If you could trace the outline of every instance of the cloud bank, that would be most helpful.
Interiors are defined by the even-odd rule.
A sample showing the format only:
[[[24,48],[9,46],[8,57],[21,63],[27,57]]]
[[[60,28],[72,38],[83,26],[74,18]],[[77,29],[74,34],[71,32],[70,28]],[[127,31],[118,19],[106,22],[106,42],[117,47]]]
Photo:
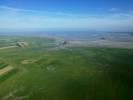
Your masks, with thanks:
[[[133,14],[132,12],[128,13],[117,13],[102,15],[97,16],[89,15],[83,15],[73,14],[61,12],[53,12],[41,11],[22,9],[9,7],[7,6],[0,6],[0,29],[16,29],[20,30],[29,29],[67,29],[75,29],[101,31],[133,31]],[[110,10],[117,10],[117,8],[113,8]]]

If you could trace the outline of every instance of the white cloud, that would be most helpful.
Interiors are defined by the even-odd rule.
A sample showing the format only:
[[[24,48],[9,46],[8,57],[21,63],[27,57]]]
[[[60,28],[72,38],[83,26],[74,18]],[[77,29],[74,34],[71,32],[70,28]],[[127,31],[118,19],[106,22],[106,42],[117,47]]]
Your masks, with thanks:
[[[121,10],[118,8],[112,8],[108,11],[115,12],[117,12]]]
[[[2,10],[9,11],[13,11],[20,12],[18,11],[23,12],[40,12],[35,10],[30,10],[17,8],[7,6],[1,5],[0,8]]]
[[[52,15],[65,16],[69,17],[70,15],[70,17],[74,16],[78,16],[80,15],[70,14],[72,13],[59,12],[60,11],[55,12],[45,11],[33,10],[25,9],[17,8],[6,6],[0,6],[0,11],[10,12],[15,13],[13,12],[22,13],[28,13],[26,14],[30,13],[29,14],[33,13],[40,14]]]
[[[126,30],[133,31],[133,14],[129,13],[127,14],[123,14],[121,13],[103,16],[99,16],[93,17],[94,16],[89,17],[85,16],[71,14],[67,13],[59,12],[46,12],[31,10],[29,10],[14,8],[6,6],[0,6],[0,29],[29,29],[45,29],[54,28],[73,29],[82,29],[101,30],[109,30],[116,31],[114,30],[124,31]]]

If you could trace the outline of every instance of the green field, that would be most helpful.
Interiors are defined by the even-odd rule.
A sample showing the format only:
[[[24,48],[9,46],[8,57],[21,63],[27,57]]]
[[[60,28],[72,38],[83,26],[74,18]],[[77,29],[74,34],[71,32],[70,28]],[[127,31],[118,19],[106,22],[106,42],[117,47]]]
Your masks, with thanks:
[[[23,41],[29,44],[25,48],[19,47],[8,49],[0,50],[0,65],[0,70],[3,63],[13,66],[15,69],[6,74],[0,77],[0,100],[59,100],[133,100],[133,94],[132,96],[133,86],[133,49],[105,48],[107,47],[71,47],[59,48],[53,49],[55,48],[56,40],[51,38],[31,37],[11,37],[1,36],[0,39],[7,38],[11,40],[7,43],[7,41],[4,43],[0,42],[0,46],[4,44],[8,44],[12,41]]]

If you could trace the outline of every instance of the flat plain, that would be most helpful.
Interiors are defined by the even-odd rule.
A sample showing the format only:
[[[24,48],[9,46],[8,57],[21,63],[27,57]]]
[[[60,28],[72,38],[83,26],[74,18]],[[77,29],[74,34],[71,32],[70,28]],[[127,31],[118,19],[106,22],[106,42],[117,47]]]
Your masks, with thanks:
[[[133,98],[132,94],[133,88],[133,48],[123,48],[103,46],[86,46],[70,44],[60,42],[53,38],[38,37],[14,36],[0,36],[0,74],[0,91],[0,99],[3,100],[132,100]],[[2,70],[8,70],[3,74]],[[15,48],[7,48],[11,46]]]

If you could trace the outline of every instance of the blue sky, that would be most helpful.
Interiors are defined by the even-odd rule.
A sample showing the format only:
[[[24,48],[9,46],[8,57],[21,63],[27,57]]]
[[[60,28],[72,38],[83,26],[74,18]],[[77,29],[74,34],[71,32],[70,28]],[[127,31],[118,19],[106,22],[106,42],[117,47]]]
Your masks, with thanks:
[[[37,29],[46,30],[56,29],[73,30],[80,30],[109,31],[133,31],[133,0],[0,0],[0,29],[7,30],[5,29],[12,30],[24,30],[29,29],[33,30]]]

